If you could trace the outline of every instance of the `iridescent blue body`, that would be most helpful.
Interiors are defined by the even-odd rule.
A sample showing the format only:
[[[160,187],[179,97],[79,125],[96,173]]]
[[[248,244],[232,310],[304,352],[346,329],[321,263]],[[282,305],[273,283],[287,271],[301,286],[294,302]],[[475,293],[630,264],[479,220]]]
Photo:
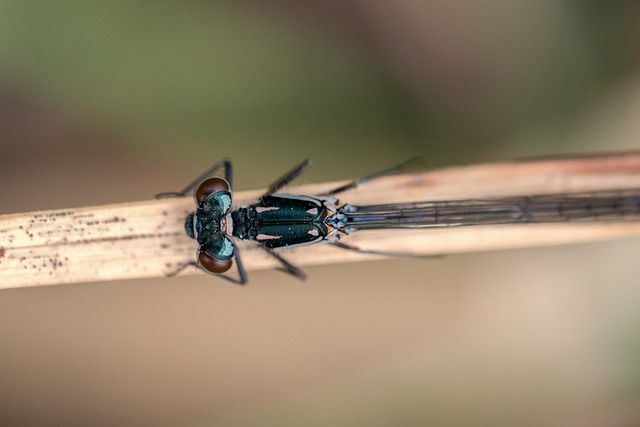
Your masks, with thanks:
[[[195,212],[187,216],[185,223],[185,229],[188,236],[197,240],[201,251],[218,259],[230,259],[234,253],[234,247],[227,235],[243,240],[253,240],[270,249],[310,244],[326,239],[337,226],[332,220],[334,212],[333,208],[322,199],[305,196],[281,195],[264,197],[256,203],[229,212],[230,195],[227,191],[213,194],[207,199],[199,204]],[[231,221],[227,218],[231,215]]]
[[[327,220],[332,215],[324,200],[306,196],[278,195],[272,195],[263,198],[255,204],[232,211],[233,229],[232,236],[244,240],[254,240],[270,248],[276,248],[301,245],[314,243],[325,239],[333,228]]]

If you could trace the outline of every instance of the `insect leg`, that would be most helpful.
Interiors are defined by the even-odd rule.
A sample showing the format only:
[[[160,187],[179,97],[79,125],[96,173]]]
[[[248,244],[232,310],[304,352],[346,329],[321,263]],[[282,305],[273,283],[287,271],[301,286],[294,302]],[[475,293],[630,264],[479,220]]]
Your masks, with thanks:
[[[235,248],[235,252],[234,256],[236,265],[238,272],[239,277],[237,278],[232,277],[225,274],[218,274],[210,272],[200,266],[197,262],[193,261],[188,262],[183,264],[173,271],[167,274],[166,273],[166,277],[173,277],[179,274],[187,268],[192,266],[198,269],[207,273],[231,282],[236,284],[243,285],[247,283],[247,274],[240,256],[238,248]]]
[[[178,268],[171,272],[166,274],[166,277],[170,278],[176,276],[189,267],[192,266],[197,268],[198,267],[196,263],[197,262],[191,261],[186,263],[185,263],[178,267]]]
[[[212,175],[221,168],[224,170],[223,174],[225,179],[229,184],[230,188],[233,188],[232,177],[232,165],[230,159],[222,159],[216,163],[196,178],[182,190],[178,192],[167,192],[158,194],[154,197],[158,198],[179,197],[184,197],[206,178]]]
[[[294,180],[304,172],[307,168],[311,166],[311,162],[308,158],[302,162],[302,163],[286,174],[274,182],[269,188],[266,193],[261,196],[261,199],[276,193],[282,188]]]
[[[329,241],[328,243],[338,248],[347,250],[363,254],[374,255],[379,255],[391,257],[418,258],[422,259],[427,258],[439,258],[443,255],[422,255],[413,253],[403,252],[380,251],[374,250],[368,250],[362,249],[356,246],[351,245],[338,241]]]
[[[280,262],[283,266],[282,270],[300,279],[301,280],[305,280],[307,276],[301,269],[292,264],[275,251],[265,246],[259,246],[266,252]]]
[[[398,165],[352,181],[344,185],[320,194],[318,196],[332,196],[358,187],[370,181],[387,176],[401,173],[421,165],[424,163],[424,159],[420,157],[415,157]]]
[[[238,272],[239,277],[237,279],[226,274],[217,274],[211,273],[207,271],[209,273],[226,280],[236,284],[243,285],[247,284],[247,274],[240,256],[240,250],[236,246],[234,255],[236,267]]]

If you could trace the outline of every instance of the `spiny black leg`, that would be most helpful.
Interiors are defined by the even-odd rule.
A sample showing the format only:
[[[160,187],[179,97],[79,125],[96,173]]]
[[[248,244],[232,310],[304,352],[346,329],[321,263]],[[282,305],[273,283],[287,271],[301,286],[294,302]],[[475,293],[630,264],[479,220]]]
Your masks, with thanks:
[[[245,285],[247,282],[247,274],[240,256],[240,250],[236,247],[234,256],[238,272],[239,278],[235,278],[224,274],[220,274],[212,273],[203,268],[197,263],[194,261],[192,261],[185,263],[172,272],[167,274],[166,277],[173,277],[179,274],[183,271],[188,267],[192,266],[198,269],[207,273],[239,285]]]
[[[385,176],[398,174],[406,171],[423,164],[424,163],[424,159],[420,157],[415,157],[398,165],[352,181],[344,185],[329,191],[318,194],[321,196],[332,196],[358,187],[368,182]]]
[[[307,168],[311,166],[311,162],[309,159],[305,159],[302,163],[292,170],[274,182],[269,188],[266,193],[261,196],[261,199],[276,193],[282,188],[294,180],[304,172]]]
[[[218,275],[221,277],[228,280],[241,285],[245,285],[247,282],[247,275],[240,255],[240,251],[238,247],[235,247],[235,255],[234,253],[235,262],[239,277],[238,279],[234,279],[226,275]]]
[[[385,251],[369,250],[362,249],[356,246],[350,245],[339,241],[329,242],[329,243],[336,247],[347,250],[363,254],[374,255],[379,255],[391,257],[419,258],[421,259],[430,258],[439,258],[444,255],[422,255],[410,253],[396,252]]]
[[[216,277],[218,277],[233,283],[241,285],[245,285],[247,282],[247,278],[246,271],[242,262],[239,248],[235,247],[234,257],[239,277],[235,278],[226,274],[222,274],[214,273],[208,271],[200,266],[198,267],[202,270]]]
[[[183,264],[173,271],[169,273],[166,274],[166,277],[170,278],[176,276],[186,269],[188,267],[192,266],[197,268],[198,267],[196,263],[197,262],[192,261]]]
[[[260,247],[273,257],[280,262],[283,266],[282,270],[300,279],[301,280],[305,280],[307,276],[301,269],[292,264],[275,251],[272,249],[261,245]]]
[[[336,242],[329,242],[336,247],[347,250],[352,251],[363,254],[384,255],[389,256],[393,256],[392,254],[384,252],[380,252],[371,250],[364,250],[356,246],[351,245],[338,241],[334,241]]]
[[[200,175],[182,190],[178,192],[169,192],[157,194],[155,198],[182,197],[193,191],[193,189],[205,179],[212,175],[221,168],[224,168],[224,175],[225,179],[229,184],[231,189],[233,188],[232,177],[232,168],[231,161],[227,159],[223,159],[215,164]]]

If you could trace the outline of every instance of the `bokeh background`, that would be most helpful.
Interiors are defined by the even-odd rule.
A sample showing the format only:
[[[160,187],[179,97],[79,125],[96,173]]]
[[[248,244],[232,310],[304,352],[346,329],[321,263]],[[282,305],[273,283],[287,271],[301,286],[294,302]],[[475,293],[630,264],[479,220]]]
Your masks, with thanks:
[[[356,177],[422,154],[430,167],[530,156],[635,149],[640,146],[640,3],[630,0],[507,0],[419,1],[300,0],[45,2],[0,0],[0,214],[147,199],[158,192],[176,190],[224,155],[235,160],[236,189],[260,188],[306,157],[317,165],[302,181],[307,183]],[[277,271],[252,272],[246,289],[201,276],[0,291],[0,425],[273,426],[294,425],[383,426],[635,426],[640,424],[640,241],[630,240],[573,246],[459,255],[432,261],[396,260],[307,268],[310,278],[303,284]]]

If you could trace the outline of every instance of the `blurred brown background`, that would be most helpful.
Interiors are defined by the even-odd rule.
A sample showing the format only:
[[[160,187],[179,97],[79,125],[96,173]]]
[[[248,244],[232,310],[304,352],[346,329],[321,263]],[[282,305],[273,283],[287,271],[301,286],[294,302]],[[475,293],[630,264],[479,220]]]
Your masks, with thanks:
[[[237,189],[260,188],[304,158],[313,158],[317,167],[302,181],[315,182],[360,176],[421,154],[432,167],[526,156],[639,148],[640,136],[640,5],[633,1],[512,0],[450,1],[296,1],[22,2],[0,1],[0,214],[137,200],[179,188],[223,155],[235,160]],[[0,291],[0,425],[273,426],[292,425],[539,426],[631,426],[640,425],[640,289],[639,242],[631,240],[576,246],[462,255],[431,261],[401,260],[308,268],[310,279],[303,284],[276,271],[252,272],[248,288],[235,287],[206,276]]]

